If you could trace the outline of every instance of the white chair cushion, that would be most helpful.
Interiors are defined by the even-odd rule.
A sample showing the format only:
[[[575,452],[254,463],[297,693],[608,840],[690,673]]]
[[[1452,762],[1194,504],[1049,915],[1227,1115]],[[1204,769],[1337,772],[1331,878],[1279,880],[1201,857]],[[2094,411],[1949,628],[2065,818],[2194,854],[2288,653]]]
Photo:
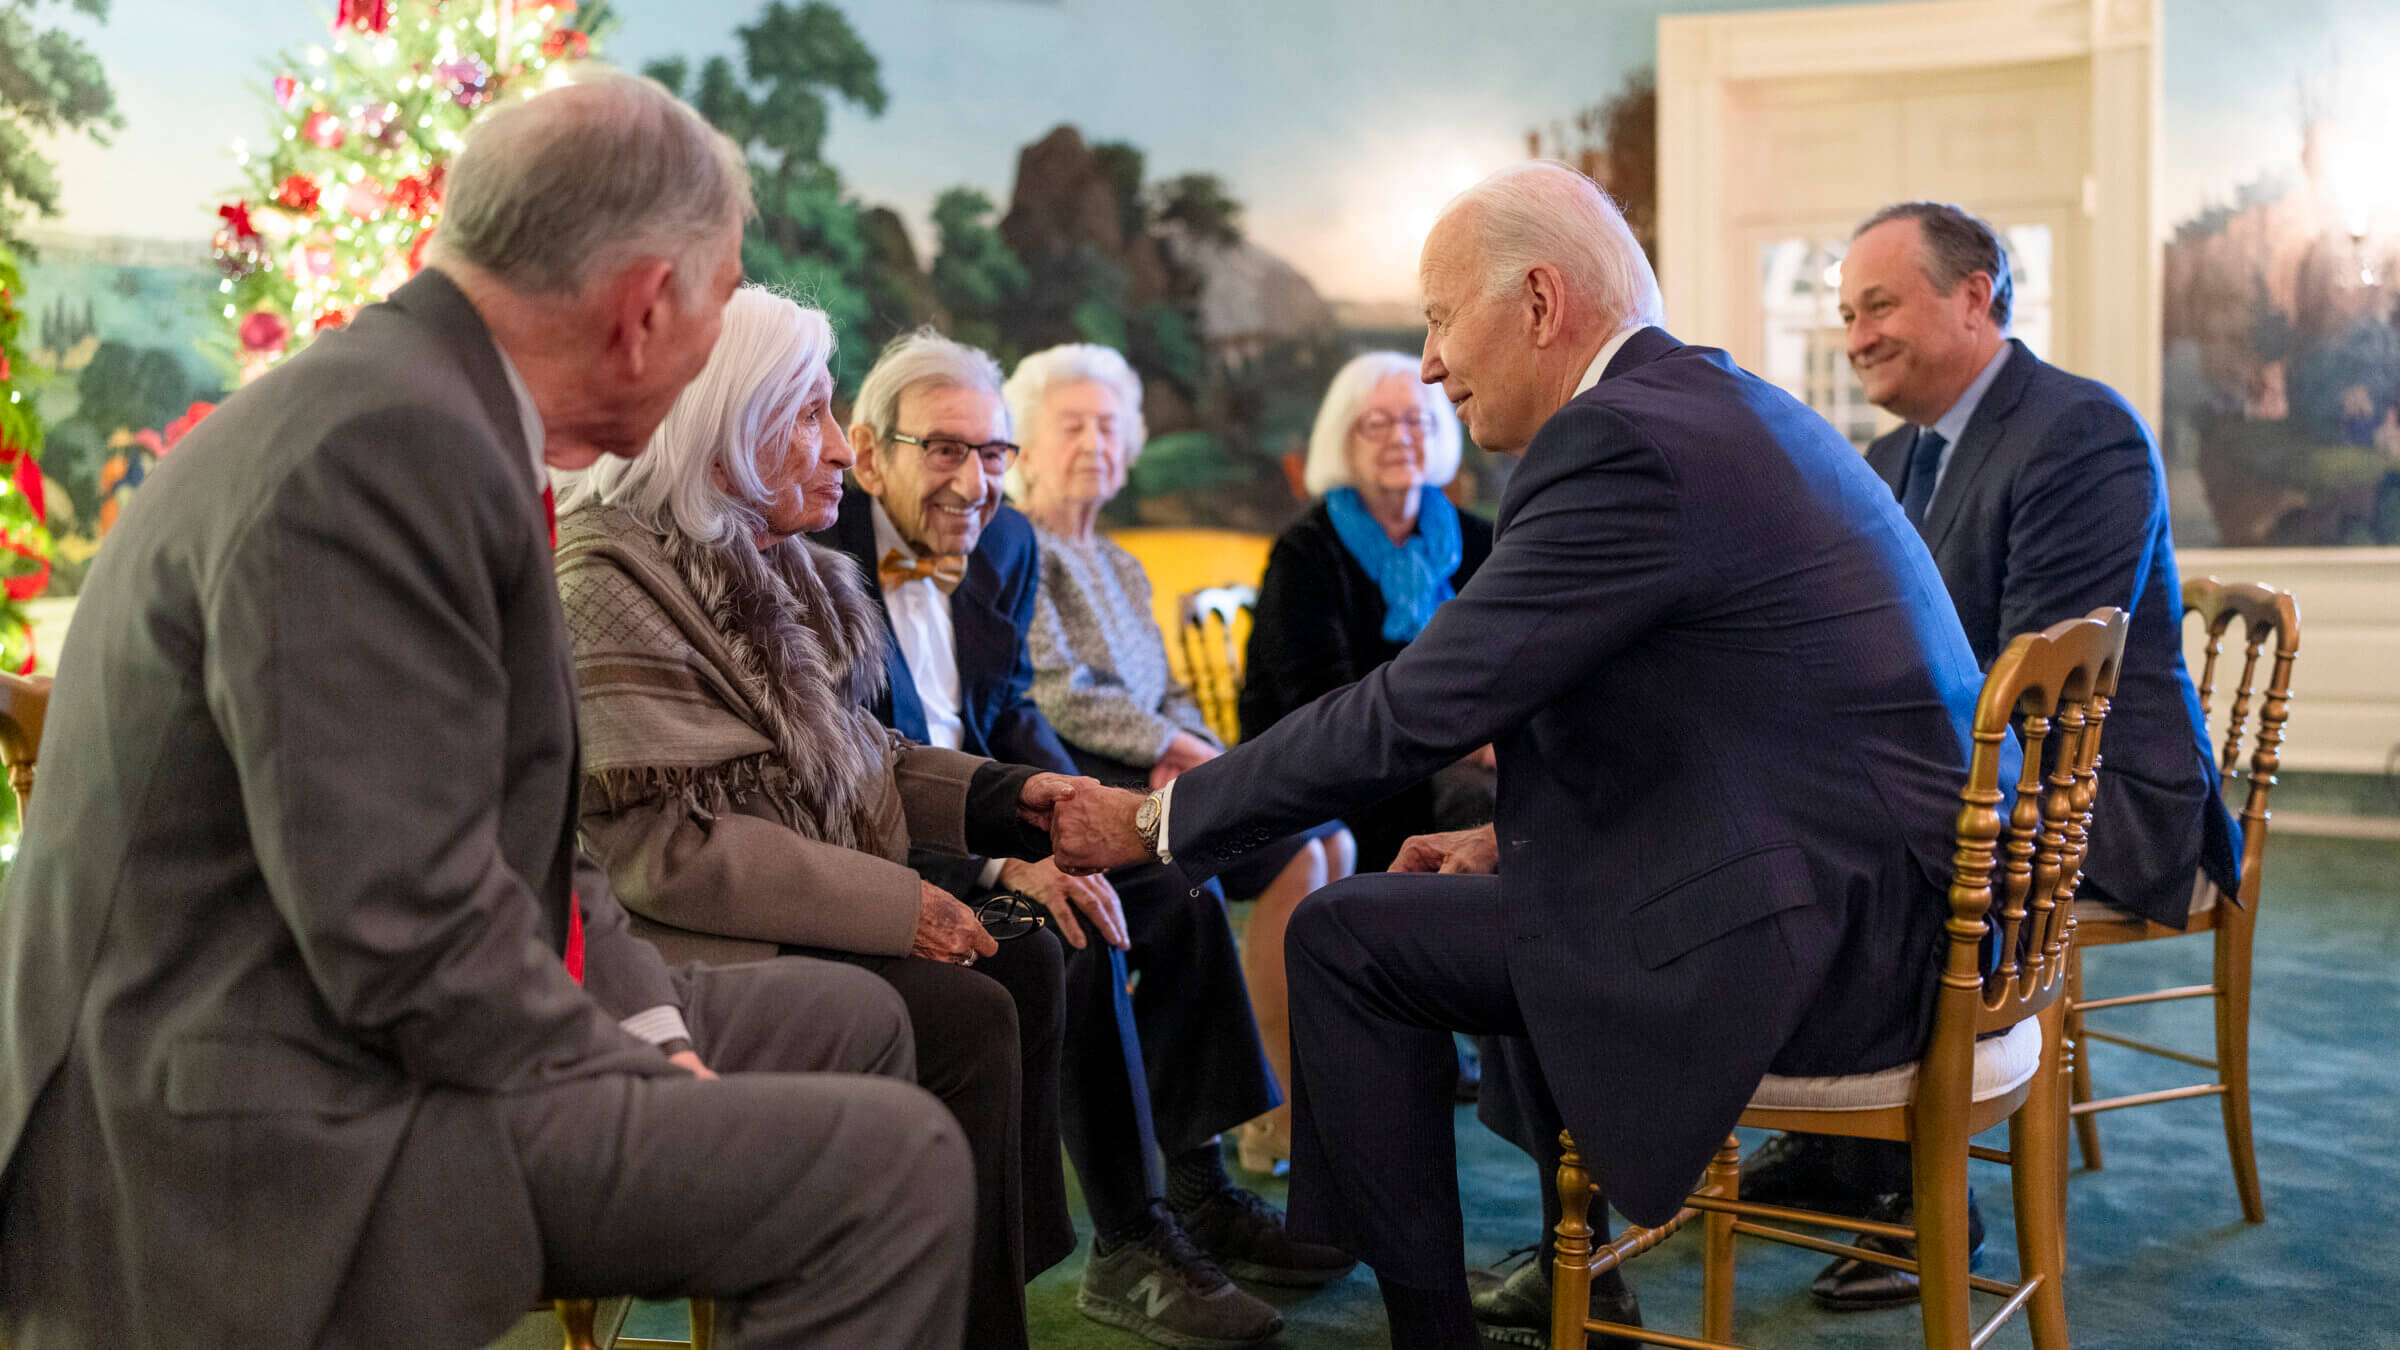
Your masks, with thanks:
[[[2074,903],[2073,914],[2078,923],[2140,923],[2137,916],[2095,900],[2077,899]],[[2196,876],[2188,911],[2193,916],[2212,910],[2220,900],[2220,891],[2204,872]]]
[[[1766,1076],[1750,1101],[1752,1109],[1843,1111],[1868,1110],[1906,1105],[1912,1100],[1918,1065],[1912,1062],[1874,1073],[1842,1076],[1800,1077]],[[1972,1096],[1978,1103],[2008,1093],[2031,1079],[2040,1064],[2043,1039],[2038,1019],[2026,1018],[2002,1035],[1978,1040],[1975,1047]]]

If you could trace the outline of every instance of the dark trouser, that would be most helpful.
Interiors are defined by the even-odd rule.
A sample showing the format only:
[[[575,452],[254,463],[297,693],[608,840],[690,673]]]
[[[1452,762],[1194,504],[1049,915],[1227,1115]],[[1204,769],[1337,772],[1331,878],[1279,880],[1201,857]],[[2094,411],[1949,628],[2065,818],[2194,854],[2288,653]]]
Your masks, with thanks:
[[[1292,1002],[1295,1107],[1290,1222],[1295,1237],[1334,1244],[1357,1255],[1386,1280],[1454,1300],[1460,1323],[1465,1319],[1464,1259],[1452,1110],[1457,1063],[1452,1031],[1521,1038],[1527,1033],[1505,959],[1507,931],[1495,877],[1365,873],[1319,891],[1299,906],[1286,935],[1286,962]]]
[[[1132,946],[1119,962],[1091,931],[1086,948],[1068,953],[1061,1119],[1067,1152],[1075,1167],[1096,1226],[1104,1232],[1137,1220],[1149,1200],[1163,1194],[1154,1149],[1174,1157],[1273,1107],[1282,1099],[1264,1057],[1218,888],[1194,888],[1173,869],[1152,865],[1110,872],[1125,913]],[[1123,1035],[1129,1014],[1135,1035]]]
[[[545,1293],[561,1296],[719,1297],[722,1344],[747,1349],[828,1345],[903,1348],[958,1345],[967,1281],[969,1160],[958,1126],[928,1094],[904,1080],[913,1066],[907,1026],[887,989],[855,972],[820,962],[781,960],[676,973],[696,1050],[724,1079],[603,1077],[507,1096],[439,1090],[429,1094],[385,1185],[385,1196],[437,1200],[421,1213],[378,1215],[351,1266],[350,1289],[403,1307],[424,1289],[370,1289],[382,1273],[407,1271],[413,1263],[384,1249],[441,1240],[455,1229],[456,1207],[492,1203],[470,1178],[448,1176],[450,1127],[480,1127],[495,1114],[517,1159],[546,1248]],[[409,1344],[406,1327],[396,1329],[376,1346]]]
[[[1047,930],[1001,943],[997,954],[969,967],[915,957],[874,957],[828,951],[811,953],[860,966],[884,978],[906,1004],[917,1043],[917,1081],[950,1108],[968,1138],[975,1171],[975,1232],[965,1343],[972,1350],[1018,1350],[1027,1345],[1024,1282],[1070,1254],[1076,1244],[1060,1163],[1059,1097],[1062,1024],[1065,1010],[1060,944]]]

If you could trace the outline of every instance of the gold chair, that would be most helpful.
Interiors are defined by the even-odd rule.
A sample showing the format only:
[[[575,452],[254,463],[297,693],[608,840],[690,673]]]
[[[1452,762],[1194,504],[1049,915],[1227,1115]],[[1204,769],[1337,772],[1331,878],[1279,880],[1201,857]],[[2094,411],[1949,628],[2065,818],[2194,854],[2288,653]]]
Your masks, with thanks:
[[[2240,754],[2262,659],[2272,641],[2273,656],[2246,771],[2248,782],[2241,818],[2245,838],[2237,903],[2229,904],[2206,875],[2196,877],[2189,926],[2181,930],[2143,920],[2089,900],[2076,903],[2079,946],[2071,959],[2067,1034],[2073,1046],[2070,1111],[2084,1165],[2098,1171],[2103,1161],[2097,1114],[2110,1110],[2213,1095],[2221,1100],[2229,1153],[2244,1218],[2259,1224],[2265,1217],[2253,1146],[2249,1101],[2248,1039],[2253,941],[2262,886],[2263,857],[2300,628],[2296,602],[2289,593],[2264,585],[2223,582],[2212,576],[2184,583],[2185,614],[2198,616],[2207,631],[2197,690],[2204,714],[2211,711],[2221,647],[2236,617],[2243,622],[2244,663],[2231,700],[2220,762],[2227,781],[2244,772]],[[2214,968],[2211,982],[2099,999],[2083,998],[2082,948],[2172,938],[2205,932],[2214,933]],[[2214,1060],[2084,1026],[2085,1015],[2105,1009],[2198,998],[2214,999],[2216,1052]],[[2210,1070],[2212,1082],[2094,1100],[2088,1046],[2101,1041]]]
[[[1230,746],[1239,740],[1238,702],[1243,682],[1245,645],[1258,593],[1253,586],[1225,585],[1195,589],[1179,597],[1178,645],[1183,664],[1207,722],[1223,744]]]
[[[1766,1078],[1739,1120],[1745,1126],[1905,1142],[1913,1148],[1915,1226],[1834,1216],[1739,1201],[1739,1145],[1729,1136],[1681,1213],[1663,1227],[1630,1229],[1596,1251],[1587,1217],[1594,1188],[1570,1137],[1563,1135],[1550,1345],[1581,1346],[1587,1331],[1676,1346],[1730,1348],[1736,1236],[1753,1236],[1918,1273],[1928,1350],[1972,1350],[2018,1309],[2028,1310],[2036,1350],[2068,1350],[2063,1287],[2067,1115],[2062,1042],[2067,966],[2074,938],[2073,897],[2096,793],[2101,729],[2121,660],[2128,616],[2107,608],[2014,640],[1993,665],[1978,701],[1969,769],[1957,822],[1946,951],[1929,1042],[1920,1061],[1875,1073],[1830,1078]],[[1704,1291],[1700,1340],[1587,1319],[1592,1276],[1660,1243],[1696,1215],[1705,1217]],[[1969,1274],[1967,1162],[1972,1157],[2011,1165],[2021,1277],[2014,1285]],[[1781,1224],[1798,1224],[1917,1241],[1917,1261],[1796,1232]],[[2013,806],[2002,814],[2001,759],[2013,725],[2025,750]],[[1981,1328],[1971,1318],[1970,1289],[1998,1295],[2006,1301]],[[1974,1145],[1971,1137],[2005,1120],[2010,1127],[2007,1152]],[[1980,952],[1996,922],[1995,965],[1987,975]]]
[[[609,1346],[616,1350],[710,1350],[713,1343],[715,1308],[711,1300],[695,1298],[689,1301],[690,1341],[614,1336],[613,1331],[624,1323],[626,1308],[612,1299]],[[602,1350],[597,1328],[602,1319],[600,1301],[585,1299],[556,1301],[556,1314],[565,1334],[565,1350]]]
[[[5,763],[10,786],[16,796],[21,824],[30,799],[36,759],[53,682],[50,677],[0,673],[0,763]]]

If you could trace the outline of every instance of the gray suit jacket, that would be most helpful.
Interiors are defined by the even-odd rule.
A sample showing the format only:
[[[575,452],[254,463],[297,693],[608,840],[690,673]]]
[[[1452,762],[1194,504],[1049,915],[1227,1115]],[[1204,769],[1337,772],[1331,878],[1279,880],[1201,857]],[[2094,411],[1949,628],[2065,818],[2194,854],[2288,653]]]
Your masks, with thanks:
[[[680,1073],[617,1019],[675,998],[658,956],[632,938],[599,873],[575,860],[576,700],[536,477],[495,345],[459,289],[431,271],[227,402],[164,463],[98,555],[63,650],[27,833],[0,907],[0,1151],[7,1161],[0,1333],[14,1345],[291,1347],[382,1342],[403,1325],[423,1344],[479,1344],[519,1313],[542,1279],[541,1238],[505,1140],[478,1101],[592,1075]],[[336,1297],[357,1249],[377,1239],[385,1259],[423,1265],[378,1284],[421,1291],[409,1308]],[[441,1196],[395,1195],[382,1183],[403,1147],[440,1149],[451,1184]],[[561,966],[572,889],[584,901],[589,994]],[[442,1229],[395,1242],[381,1226],[408,1212],[443,1214]]]

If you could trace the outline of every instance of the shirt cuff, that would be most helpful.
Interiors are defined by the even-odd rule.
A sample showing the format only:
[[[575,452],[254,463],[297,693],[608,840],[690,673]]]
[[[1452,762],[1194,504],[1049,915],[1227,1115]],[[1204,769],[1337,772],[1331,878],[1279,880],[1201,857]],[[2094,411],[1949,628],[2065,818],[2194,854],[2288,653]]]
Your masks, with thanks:
[[[1171,842],[1170,825],[1172,801],[1176,780],[1170,780],[1160,792],[1159,826],[1156,851],[1160,862],[1171,862],[1173,850]]]
[[[655,1046],[677,1039],[688,1040],[692,1039],[684,1019],[676,1005],[664,1004],[647,1009],[623,1020],[620,1024],[627,1032]]]
[[[986,890],[997,889],[999,882],[999,878],[1006,859],[996,858],[986,861],[979,876],[979,884]]]

